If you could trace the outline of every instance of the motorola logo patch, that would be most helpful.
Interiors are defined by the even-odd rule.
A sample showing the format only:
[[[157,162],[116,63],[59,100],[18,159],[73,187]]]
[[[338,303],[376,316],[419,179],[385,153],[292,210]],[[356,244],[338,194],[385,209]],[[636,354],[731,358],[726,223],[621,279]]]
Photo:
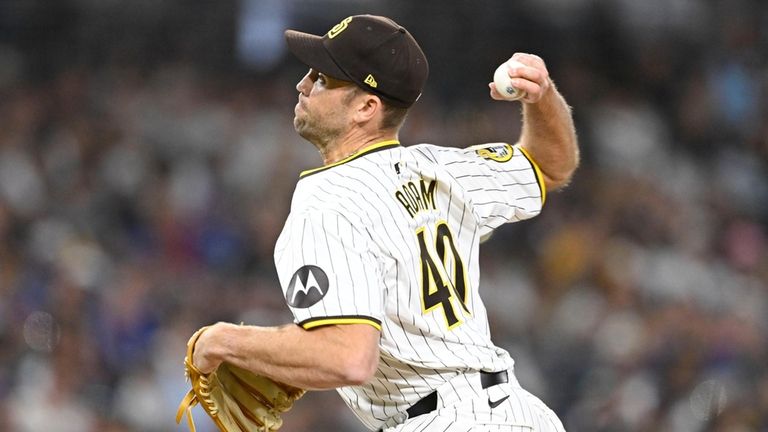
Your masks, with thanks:
[[[319,302],[326,294],[329,288],[328,278],[325,272],[319,267],[312,265],[307,265],[298,269],[291,278],[286,294],[286,300],[289,305],[296,308],[307,308]]]

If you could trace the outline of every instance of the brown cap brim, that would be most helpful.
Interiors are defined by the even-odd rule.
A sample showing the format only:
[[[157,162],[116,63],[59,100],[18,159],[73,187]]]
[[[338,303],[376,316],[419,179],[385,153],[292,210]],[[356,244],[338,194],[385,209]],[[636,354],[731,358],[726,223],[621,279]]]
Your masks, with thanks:
[[[285,36],[286,42],[289,49],[302,63],[317,71],[334,78],[347,81],[351,79],[347,75],[336,63],[323,44],[323,38],[319,36],[293,30],[285,30]]]

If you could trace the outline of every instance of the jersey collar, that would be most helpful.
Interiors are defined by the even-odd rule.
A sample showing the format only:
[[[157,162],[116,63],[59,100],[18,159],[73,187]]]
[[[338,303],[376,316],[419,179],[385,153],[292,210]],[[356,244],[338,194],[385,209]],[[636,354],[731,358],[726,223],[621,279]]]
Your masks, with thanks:
[[[346,163],[363,156],[382,150],[384,150],[400,146],[399,140],[388,140],[373,144],[343,159],[331,164],[317,168],[304,171],[300,174],[300,178],[304,178],[306,177]]]

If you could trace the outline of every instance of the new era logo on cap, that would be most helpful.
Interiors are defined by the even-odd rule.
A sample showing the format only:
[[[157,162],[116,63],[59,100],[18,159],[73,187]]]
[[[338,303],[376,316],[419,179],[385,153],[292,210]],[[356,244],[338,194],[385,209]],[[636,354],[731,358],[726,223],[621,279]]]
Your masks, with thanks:
[[[369,75],[365,78],[364,83],[367,84],[371,87],[375,88],[377,87],[377,83],[374,77],[370,74],[367,74]]]
[[[398,107],[409,107],[418,99],[428,76],[428,62],[422,50],[408,31],[389,18],[370,15],[357,15],[346,18],[334,26],[323,37],[287,29],[285,35],[288,46],[292,53],[308,66],[331,77],[353,82],[362,88],[375,94],[391,105]]]

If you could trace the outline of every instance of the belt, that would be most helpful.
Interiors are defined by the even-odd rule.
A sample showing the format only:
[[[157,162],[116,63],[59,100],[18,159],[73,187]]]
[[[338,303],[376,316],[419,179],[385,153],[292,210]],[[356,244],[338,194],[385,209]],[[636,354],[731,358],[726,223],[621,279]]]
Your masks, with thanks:
[[[433,391],[406,410],[408,414],[408,418],[413,418],[434,411],[437,407],[437,392]],[[484,389],[500,384],[508,382],[508,374],[506,370],[495,372],[487,372],[481,371],[480,374],[481,387]]]

